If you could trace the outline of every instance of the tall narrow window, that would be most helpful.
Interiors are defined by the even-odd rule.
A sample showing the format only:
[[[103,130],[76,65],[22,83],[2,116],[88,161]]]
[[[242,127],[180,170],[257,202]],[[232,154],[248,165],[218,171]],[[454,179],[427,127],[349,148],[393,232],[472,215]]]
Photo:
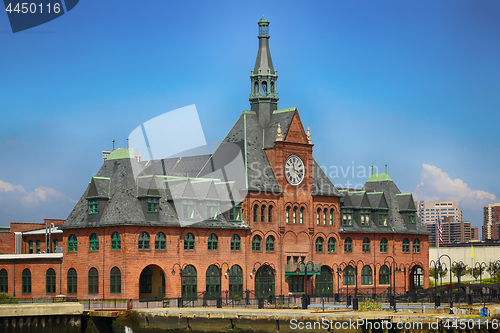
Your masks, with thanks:
[[[241,221],[241,205],[236,205],[232,207],[229,212],[229,220],[232,221]]]
[[[304,207],[301,207],[300,212],[300,223],[303,224],[304,224],[304,209],[305,211]]]
[[[88,203],[88,214],[98,214],[98,200],[89,200]]]
[[[362,249],[364,253],[369,253],[371,248],[370,241],[371,240],[367,237],[366,236],[363,240]]]
[[[213,251],[218,250],[218,238],[216,234],[213,233],[209,235],[208,242],[208,250],[209,250]]]
[[[298,218],[297,209],[298,211],[297,207],[294,207],[293,210],[293,223],[296,224],[297,224]]]
[[[416,253],[420,253],[420,241],[417,237],[415,240],[414,238],[413,245],[413,252]]]
[[[344,251],[345,253],[349,253],[353,252],[353,246],[352,239],[349,237],[347,237],[344,242]]]
[[[261,237],[257,235],[253,237],[252,244],[252,250],[255,251],[261,251]]]
[[[148,198],[147,201],[147,212],[150,213],[158,213],[159,211],[159,198]]]
[[[193,234],[191,233],[187,233],[184,239],[184,250],[195,250],[195,238]]]
[[[263,205],[261,207],[261,222],[263,222],[263,224],[266,220],[266,207],[267,206]]]
[[[92,268],[89,270],[88,277],[88,293],[91,294],[98,294],[99,292],[99,276],[98,272],[96,268]]]
[[[336,249],[336,241],[332,236],[330,239],[329,237],[328,244],[328,252],[331,253],[335,253]]]
[[[286,223],[289,224],[290,224],[290,211],[291,209],[289,205],[287,208],[286,206]]]
[[[317,254],[318,253],[322,253],[323,251],[323,238],[319,237],[316,240],[315,245]]]
[[[0,293],[8,293],[8,273],[6,269],[2,269],[1,271],[0,269]]]
[[[253,208],[253,222],[256,222],[254,223],[258,222],[258,206],[256,203]]]
[[[364,226],[369,226],[371,225],[370,218],[370,210],[361,210],[361,225]]]
[[[185,201],[182,206],[183,206],[183,218],[186,219],[195,219],[195,203],[192,201]]]
[[[113,232],[112,236],[111,237],[111,250],[121,250],[121,240],[120,236],[118,232]]]
[[[77,273],[75,269],[74,268],[70,268],[68,271],[67,278],[67,293],[70,294],[77,294]]]
[[[361,273],[361,285],[372,285],[373,283],[373,277],[372,270],[370,266],[367,265],[363,267]]]
[[[211,220],[218,221],[219,219],[219,207],[218,203],[214,202],[210,202],[208,203],[207,204],[207,220]]]
[[[408,238],[405,238],[403,241],[402,245],[402,249],[403,253],[409,253],[410,251],[410,243]]]
[[[390,271],[387,265],[384,265],[380,268],[379,273],[379,284],[382,285],[389,285],[390,283]]]
[[[415,222],[415,213],[412,212],[408,214],[409,223],[412,224],[416,223]]]
[[[34,253],[40,253],[41,249],[41,242],[40,240],[36,240],[36,252]]]
[[[33,242],[34,241],[30,240],[28,242],[28,253],[31,254],[33,253]]]
[[[55,294],[56,292],[56,274],[54,270],[55,269],[49,268],[46,273],[46,293],[49,294]]]
[[[233,234],[231,238],[231,251],[240,251],[241,249],[241,239],[239,235],[235,234]]]
[[[317,225],[320,225],[321,223],[321,209],[319,208],[318,207],[316,216],[317,218]]]
[[[379,225],[382,226],[387,227],[388,225],[388,211],[379,211]]]
[[[166,250],[166,237],[164,233],[163,232],[159,232],[155,237],[155,250]]]
[[[22,275],[22,292],[23,294],[27,294],[31,293],[31,274],[30,270],[26,268],[26,269],[23,270]]]
[[[334,210],[332,209],[330,209],[330,225],[333,225],[334,219]]]
[[[111,270],[110,275],[110,293],[113,294],[120,294],[121,292],[121,272],[119,268],[115,267]]]
[[[328,210],[325,208],[323,212],[323,224],[326,225],[328,224]]]
[[[89,251],[98,251],[99,249],[99,241],[98,237],[96,233],[93,233],[89,238]]]
[[[352,213],[353,215],[352,209],[346,209],[342,211],[342,222],[343,226],[352,226]]]
[[[147,232],[143,231],[139,236],[138,243],[138,249],[141,250],[149,250],[150,248],[150,236]]]
[[[71,234],[68,238],[68,252],[77,252],[77,239],[75,235],[73,234]]]
[[[266,242],[266,251],[269,252],[274,252],[274,242],[275,240],[273,236],[268,236]]]
[[[270,205],[268,209],[268,222],[271,223],[273,222],[273,206]]]
[[[386,238],[382,238],[380,242],[380,252],[383,253],[387,253],[388,251],[388,242]]]

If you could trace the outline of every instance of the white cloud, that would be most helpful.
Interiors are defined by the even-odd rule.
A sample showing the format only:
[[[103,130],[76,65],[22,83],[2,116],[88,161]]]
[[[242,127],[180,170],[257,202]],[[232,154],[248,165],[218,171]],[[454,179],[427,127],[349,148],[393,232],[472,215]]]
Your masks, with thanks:
[[[61,198],[74,202],[74,200],[69,199],[62,193],[52,188],[42,186],[37,188],[33,191],[27,192],[22,185],[14,185],[4,181],[0,180],[0,193],[4,192],[9,194],[2,197],[3,201],[10,199],[16,198],[16,200],[20,201],[23,207],[27,208],[39,205],[42,202],[51,201],[52,199]]]
[[[0,180],[0,192],[8,192],[17,191],[23,193],[25,193],[26,192],[23,187],[22,185],[13,185],[4,181]]]
[[[435,166],[423,163],[423,170],[421,174],[421,181],[414,193],[416,200],[459,200],[459,204],[461,208],[470,209],[479,209],[488,204],[494,202],[496,198],[495,194],[480,190],[471,189],[464,181],[458,178],[452,180],[450,176],[439,168]]]

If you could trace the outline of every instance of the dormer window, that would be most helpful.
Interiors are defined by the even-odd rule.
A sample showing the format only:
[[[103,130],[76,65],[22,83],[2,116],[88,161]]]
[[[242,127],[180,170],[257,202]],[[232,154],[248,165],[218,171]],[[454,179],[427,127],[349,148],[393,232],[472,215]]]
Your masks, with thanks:
[[[370,226],[370,210],[361,210],[361,226]]]
[[[219,220],[219,206],[218,204],[214,202],[211,202],[207,204],[207,220],[212,220],[216,221]]]
[[[241,221],[241,205],[235,205],[237,206],[233,206],[229,211],[229,220],[232,221]]]
[[[415,223],[415,213],[411,212],[409,213],[408,214],[408,223],[413,224]]]
[[[88,214],[90,215],[94,214],[98,214],[98,200],[89,200],[88,203]]]
[[[150,213],[158,213],[159,211],[159,198],[148,198],[147,201],[147,212]]]
[[[186,219],[194,219],[195,217],[195,203],[192,201],[185,201],[183,204],[183,218]]]
[[[379,211],[379,226],[387,227],[388,225],[388,211]]]
[[[343,226],[352,226],[352,215],[353,213],[351,209],[346,209],[343,211],[342,222]]]

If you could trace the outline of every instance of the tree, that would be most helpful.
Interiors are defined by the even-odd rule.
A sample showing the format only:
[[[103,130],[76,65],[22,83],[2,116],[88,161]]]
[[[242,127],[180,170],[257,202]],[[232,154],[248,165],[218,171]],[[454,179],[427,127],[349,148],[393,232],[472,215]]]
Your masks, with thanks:
[[[493,280],[494,283],[498,277],[498,276],[500,273],[500,261],[492,262],[490,261],[486,269],[490,276]]]
[[[478,277],[482,276],[482,274],[485,270],[485,266],[475,266],[475,267],[471,269],[471,274],[474,278],[476,281]]]
[[[447,274],[447,270],[446,270],[439,266],[437,266],[438,279],[441,278],[441,281]],[[433,265],[429,270],[429,276],[435,280],[436,280],[436,269]],[[435,281],[436,283],[438,282],[436,281]]]
[[[454,263],[451,270],[454,276],[457,277],[458,281],[458,283],[461,283],[461,277],[465,276],[470,275],[470,269],[467,265],[462,262],[457,262],[459,263]]]

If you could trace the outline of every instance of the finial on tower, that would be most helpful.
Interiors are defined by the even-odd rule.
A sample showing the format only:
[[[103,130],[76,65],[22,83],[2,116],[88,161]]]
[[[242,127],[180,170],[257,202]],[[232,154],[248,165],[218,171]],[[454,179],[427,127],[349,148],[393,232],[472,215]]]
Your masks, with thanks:
[[[275,142],[276,141],[283,141],[284,137],[283,137],[281,128],[280,123],[278,123],[277,134]]]
[[[129,138],[127,138],[127,149],[129,149]]]
[[[309,144],[312,144],[311,135],[309,127],[307,129],[307,139]]]
[[[385,172],[387,175],[387,164],[385,164]]]
[[[371,169],[371,175],[373,175],[373,171],[374,167],[372,164]]]
[[[113,146],[113,152],[115,149],[115,141],[113,138],[112,142]]]

